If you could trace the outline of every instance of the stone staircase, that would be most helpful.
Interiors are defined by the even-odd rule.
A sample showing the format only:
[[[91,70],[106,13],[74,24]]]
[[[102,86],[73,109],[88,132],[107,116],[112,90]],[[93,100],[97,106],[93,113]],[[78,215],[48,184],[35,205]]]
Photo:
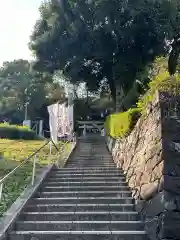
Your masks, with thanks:
[[[134,202],[129,189],[125,181],[122,171],[116,168],[109,153],[106,148],[105,143],[101,140],[92,138],[85,140],[80,140],[74,153],[66,165],[64,169],[58,169],[54,168],[49,174],[43,183],[39,190],[29,202],[15,223],[9,236],[9,240],[101,240],[148,240],[144,229],[144,225],[135,209]]]

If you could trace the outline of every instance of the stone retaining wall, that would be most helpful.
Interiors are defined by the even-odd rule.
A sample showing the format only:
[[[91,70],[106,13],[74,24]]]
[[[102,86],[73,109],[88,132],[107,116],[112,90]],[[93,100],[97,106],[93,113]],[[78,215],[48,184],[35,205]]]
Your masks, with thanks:
[[[115,140],[108,138],[107,141],[109,150],[112,152],[113,158],[118,167],[123,169],[128,183],[137,202],[137,208],[146,222],[146,229],[150,239],[154,240],[159,239],[180,239],[180,149],[180,116],[175,114],[175,110],[180,114],[179,108],[180,102],[180,96],[173,97],[163,93],[156,93],[152,102],[148,107],[146,117],[141,117],[137,123],[134,129],[128,137],[120,140]]]

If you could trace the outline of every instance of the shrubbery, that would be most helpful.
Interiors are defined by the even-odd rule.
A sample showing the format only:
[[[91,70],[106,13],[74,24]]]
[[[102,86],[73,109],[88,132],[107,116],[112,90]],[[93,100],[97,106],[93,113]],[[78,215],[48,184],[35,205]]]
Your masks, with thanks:
[[[156,91],[165,92],[167,92],[175,95],[180,94],[180,74],[175,74],[174,76],[170,76],[168,72],[167,70],[166,72],[165,67],[160,69],[162,70],[155,76],[152,79],[149,83],[147,92],[142,96],[139,99],[137,103],[137,108],[133,109],[129,109],[128,111],[109,115],[106,119],[105,126],[106,130],[106,134],[114,138],[121,138],[129,134],[136,123],[138,118],[141,114],[144,115],[146,114],[147,105],[151,102]]]
[[[136,123],[140,115],[140,110],[137,108],[133,108],[135,109],[129,109],[128,111],[120,113],[112,114],[107,117],[106,120],[105,124],[106,134],[114,138],[121,138],[125,136],[130,133],[130,132]]]
[[[5,123],[1,124],[0,125],[0,138],[9,139],[16,139],[33,140],[37,140],[38,138],[38,137],[35,132],[28,128],[29,127],[24,126],[12,125]]]
[[[149,88],[147,92],[141,97],[137,103],[137,107],[140,109],[141,109],[142,114],[145,114],[148,103],[150,103],[152,100],[154,95],[157,90],[161,92],[168,92],[168,93],[176,95],[176,94],[180,94],[180,74],[175,74],[174,76],[170,76],[168,72],[166,71],[164,71],[160,73],[152,79],[149,84]]]

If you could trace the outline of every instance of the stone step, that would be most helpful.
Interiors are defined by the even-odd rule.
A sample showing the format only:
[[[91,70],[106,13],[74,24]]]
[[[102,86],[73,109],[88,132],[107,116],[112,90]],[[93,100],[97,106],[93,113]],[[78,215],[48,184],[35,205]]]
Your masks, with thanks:
[[[69,161],[70,162],[85,161],[93,161],[98,160],[100,162],[104,162],[102,161],[107,162],[113,162],[113,161],[112,157],[108,158],[110,157],[105,157],[93,155],[94,156],[79,157],[74,158]]]
[[[97,157],[103,159],[107,159],[105,158],[112,159],[112,156],[111,155],[106,152],[108,151],[103,151],[101,147],[99,148],[101,149],[99,149],[101,153],[100,155],[98,151],[94,151],[88,152],[90,151],[78,152],[80,153],[76,155],[75,154],[74,159],[81,158],[88,158]]]
[[[115,167],[116,169],[116,165],[112,164],[108,164],[100,165],[91,164],[87,163],[89,164],[75,163],[77,164],[68,164],[67,167],[70,168],[76,168],[74,167],[79,168],[93,168],[91,167],[96,168],[100,168],[105,167],[103,168],[107,167],[105,168],[111,168]]]
[[[113,161],[112,157],[104,156],[103,157],[103,153],[101,156],[96,154],[97,155],[89,153],[92,155],[88,155],[88,154],[85,156],[79,156],[75,157],[72,159],[70,160],[73,161],[79,161],[88,160],[92,160],[93,162],[94,159],[98,159],[100,161],[104,160],[105,161]]]
[[[96,204],[88,203],[90,204],[84,203],[86,204],[81,203],[75,204],[70,203],[68,204],[63,203],[61,204],[39,204],[29,205],[26,207],[26,211],[31,212],[41,212],[39,211],[46,212],[50,212],[71,211],[69,212],[76,211],[126,211],[133,211],[134,209],[134,205],[132,204]]]
[[[140,221],[17,221],[15,227],[16,231],[48,231],[46,230],[55,231],[86,231],[90,230],[95,231],[93,230],[104,231],[109,231],[107,230],[114,231],[127,231],[144,230],[144,224]]]
[[[67,177],[75,176],[78,177],[92,177],[90,176],[97,177],[105,177],[110,176],[108,177],[117,176],[121,177],[124,176],[123,174],[118,172],[110,173],[103,173],[105,172],[100,173],[96,173],[92,172],[93,173],[71,173],[73,174],[67,173],[56,173],[52,175],[55,177],[60,177],[58,176],[62,177],[60,176]]]
[[[134,200],[127,184],[125,175],[122,169],[117,168],[111,156],[102,140],[92,138],[91,140],[87,139],[87,143],[81,142],[78,145],[74,153],[64,168],[59,169],[55,167],[48,175],[41,185],[39,189],[25,207],[17,219],[12,232],[7,240],[147,240],[144,229],[144,225],[140,219],[140,215],[135,210]]]
[[[111,156],[107,154],[102,152],[102,155],[100,155],[96,152],[90,152],[86,151],[88,152],[80,152],[81,155],[76,154],[78,155],[74,156],[73,160],[74,159],[75,160],[79,159],[83,160],[82,159],[90,158],[88,159],[93,159],[95,157],[101,160],[103,159],[105,160],[109,159],[107,160],[112,160],[112,156]]]
[[[88,153],[84,156],[77,156],[73,157],[70,161],[77,161],[81,160],[79,161],[86,160],[90,160],[94,161],[92,160],[97,159],[100,161],[104,160],[105,161],[113,161],[113,159],[110,155],[110,157],[108,156],[104,156],[102,152],[102,155],[98,155],[93,153],[89,153],[88,155]]]
[[[107,153],[103,153],[103,151],[101,155],[97,152],[91,152],[87,151],[85,152],[80,152],[81,155],[76,154],[71,160],[75,159],[74,160],[80,159],[80,160],[88,158],[92,159],[94,158],[98,158],[100,160],[104,159],[105,160],[112,160],[112,156],[108,155]]]
[[[106,157],[94,155],[95,156],[91,156],[79,157],[74,158],[69,162],[85,161],[89,160],[90,161],[94,161],[96,159],[99,161],[106,161],[104,162],[109,161],[113,162],[113,161],[112,157]]]
[[[85,171],[81,170],[80,172],[80,170],[74,171],[56,171],[50,175],[50,176],[54,175],[52,176],[63,175],[78,175],[76,174],[81,175],[79,174],[84,175],[100,175],[98,174],[102,175],[100,174],[106,175],[108,174],[112,176],[117,174],[118,176],[119,174],[123,175],[123,172],[118,170],[119,169],[111,170],[107,169],[106,171],[104,170],[97,170]]]
[[[100,169],[100,167],[98,168],[95,166],[94,168],[93,166],[89,168],[81,167],[83,168],[69,168],[55,169],[51,172],[53,173],[60,172],[79,172],[84,171],[82,172],[97,171],[106,171],[104,172],[109,171],[116,171],[123,172],[122,170],[114,166],[115,167],[106,167],[102,166]]]
[[[102,156],[101,154],[100,156],[98,152],[90,152],[88,151],[84,152],[80,152],[81,155],[75,154],[71,160],[75,159],[73,160],[82,159],[80,160],[88,158],[92,159],[96,157],[97,158],[101,160],[103,159],[106,160],[112,160],[112,156],[111,156],[107,154],[102,152]]]
[[[60,169],[56,169],[56,168],[52,170],[52,172],[59,171],[69,170],[72,171],[87,170],[91,170],[89,171],[94,170],[96,170],[97,169],[96,166],[92,166],[91,168],[87,167],[78,168],[77,170],[77,167],[71,168],[68,167]],[[98,168],[98,171],[100,169],[105,170],[109,169],[109,170],[113,169],[112,170],[114,169],[115,170],[118,168],[116,166],[110,167],[110,168],[105,166],[101,166],[101,168]],[[118,171],[121,171],[121,169],[118,169]]]
[[[107,157],[94,156],[96,155],[93,156],[79,157],[71,159],[69,162],[73,162],[82,161],[82,162],[85,161],[93,161],[98,160],[100,162],[104,162],[102,161],[107,162],[113,162],[113,159],[110,157],[111,158]]]
[[[91,150],[90,148],[88,149],[80,148],[82,149],[76,149],[79,151],[75,152],[75,156],[83,157],[86,156],[91,153],[92,155],[103,156],[107,157],[111,157],[111,156],[107,149],[102,146],[103,145],[99,146],[93,146],[92,147],[92,142],[91,145]],[[99,154],[102,152],[102,155]]]
[[[80,158],[74,159],[68,162],[69,163],[74,163],[79,162],[81,163],[88,162],[92,163],[91,162],[96,164],[99,163],[103,163],[101,164],[108,163],[114,163],[113,159],[109,158],[110,159],[106,158],[93,157],[91,158]]]
[[[61,174],[65,173],[74,174],[80,173],[78,174],[83,173],[83,174],[94,173],[98,173],[96,174],[103,173],[112,173],[110,174],[117,173],[123,173],[123,171],[117,168],[109,169],[111,168],[105,168],[107,169],[103,168],[86,169],[80,168],[82,169],[77,168],[73,170],[68,170],[64,168],[65,169],[57,170],[54,171],[50,174]]]
[[[41,240],[89,240],[141,240],[146,240],[146,235],[145,231],[82,231],[33,231],[18,231],[10,234],[10,240],[32,240],[36,239]]]
[[[101,212],[97,211],[77,212],[79,211],[73,212],[26,212],[28,211],[24,212],[19,216],[19,220],[24,221],[135,221],[139,219],[140,219],[139,216],[138,212],[129,212],[131,211],[125,212],[121,212],[115,211],[116,212],[102,211]]]
[[[129,187],[127,186],[111,185],[107,185],[103,186],[105,185],[91,186],[77,186],[68,185],[64,186],[42,186],[42,191],[56,192],[64,190],[63,191],[67,190],[65,191],[90,191],[99,190],[104,191],[108,190],[115,191],[128,191],[129,189]]]
[[[73,155],[64,168],[59,169],[54,168],[40,187],[39,190],[30,201],[18,218],[15,227],[8,240],[106,240],[147,240],[145,235],[144,226],[139,215],[135,210],[134,199],[133,199],[122,169],[117,168],[113,160],[104,143],[96,142],[93,137],[90,143],[82,144],[80,148],[77,147]]]
[[[121,187],[122,186],[127,186],[127,183],[124,181],[118,181],[120,182],[114,181],[88,181],[84,182],[84,181],[79,182],[73,181],[75,182],[69,181],[60,181],[56,182],[50,181],[45,181],[44,184],[44,186],[50,187],[50,186],[54,187],[55,186],[85,186],[89,187],[96,186],[94,187],[101,186],[114,186],[116,185]]]
[[[129,197],[129,198],[111,197],[100,197],[96,198],[90,197],[79,197],[81,198],[75,197],[70,197],[54,198],[51,197],[47,198],[35,198],[31,200],[32,203],[39,204],[50,204],[67,203],[72,203],[76,204],[81,203],[92,203],[101,204],[99,203],[108,204],[112,203],[127,204],[133,204],[134,200],[133,198]]]
[[[44,197],[68,197],[72,196],[85,197],[95,197],[104,196],[111,197],[109,196],[115,197],[113,196],[124,197],[131,197],[131,192],[129,191],[60,191],[56,192],[41,192],[37,193],[37,196]]]
[[[102,155],[98,155],[93,153],[89,153],[88,155],[88,153],[84,156],[78,156],[71,158],[70,162],[71,161],[75,161],[73,162],[79,161],[86,160],[84,161],[88,160],[92,160],[93,161],[94,159],[98,159],[100,161],[104,160],[105,161],[113,161],[113,158],[108,156],[103,156],[103,153]]]
[[[94,162],[87,160],[89,161],[75,162],[73,161],[72,163],[68,162],[68,165],[67,163],[66,167],[71,168],[75,168],[77,166],[89,168],[87,167],[116,167],[116,166],[112,161],[110,162],[100,162],[97,160],[94,161]]]
[[[100,176],[100,177],[95,176],[93,177],[89,176],[91,177],[84,177],[86,176],[79,177],[73,176],[66,178],[68,177],[56,177],[52,176],[48,178],[49,183],[51,181],[59,181],[57,182],[62,181],[66,182],[69,181],[81,181],[86,182],[87,180],[87,182],[91,181],[89,182],[96,181],[111,181],[118,182],[125,181],[125,177],[124,176],[118,177],[120,176],[112,177],[114,176],[110,177],[104,177]]]
[[[100,211],[91,211],[93,212],[87,211],[89,212],[24,212],[20,215],[19,220],[24,221],[137,221],[139,218],[140,220],[139,215],[137,212],[129,212],[131,211],[125,212],[120,212],[116,211],[114,212],[104,211],[98,212]]]

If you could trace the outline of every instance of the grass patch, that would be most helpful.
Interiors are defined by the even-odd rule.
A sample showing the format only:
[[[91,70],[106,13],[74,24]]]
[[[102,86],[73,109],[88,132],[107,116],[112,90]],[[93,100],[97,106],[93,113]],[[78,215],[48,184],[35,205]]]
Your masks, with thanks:
[[[45,144],[45,141],[29,141],[21,140],[14,141],[16,140],[0,139],[0,178],[2,178],[8,173],[12,170],[28,157]],[[33,160],[28,161],[30,162],[25,163],[23,167],[16,172],[10,179],[6,181],[3,187],[3,195],[2,200],[0,204],[0,216],[4,215],[3,214],[14,201],[18,198],[21,193],[30,182],[31,180],[32,172]],[[57,161],[58,158],[60,158],[60,152],[58,152],[53,145],[52,148],[52,154],[49,159],[49,149],[50,147],[48,143],[37,155],[37,171],[43,167],[51,162]],[[61,141],[56,145],[60,150],[63,149],[64,145]],[[66,148],[66,152],[70,151],[69,143]]]

